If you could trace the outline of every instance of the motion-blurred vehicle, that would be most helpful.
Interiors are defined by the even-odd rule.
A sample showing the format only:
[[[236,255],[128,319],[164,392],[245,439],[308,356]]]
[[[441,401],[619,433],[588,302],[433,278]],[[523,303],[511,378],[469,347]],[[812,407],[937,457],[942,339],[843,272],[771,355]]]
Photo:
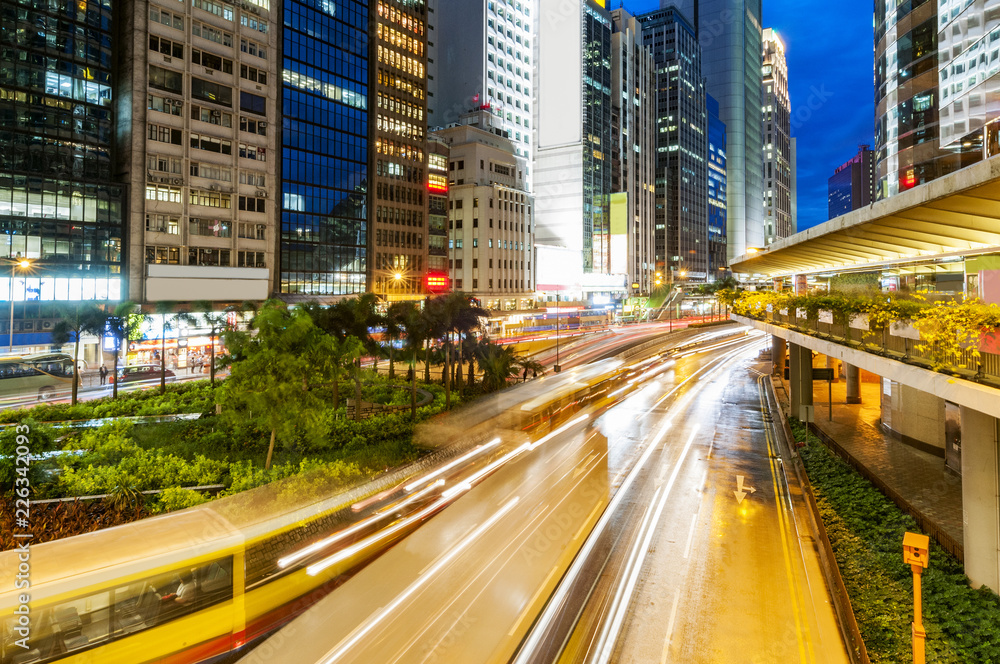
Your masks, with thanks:
[[[121,384],[128,384],[137,383],[150,384],[159,383],[162,371],[160,365],[150,364],[144,365],[137,365],[119,368],[115,380]],[[176,375],[172,370],[165,370],[166,381],[171,382],[176,380]]]
[[[37,396],[39,400],[45,401],[54,398],[57,394],[64,393],[71,389],[74,363],[71,355],[63,353],[43,353],[30,355],[0,358],[0,398],[25,397]]]

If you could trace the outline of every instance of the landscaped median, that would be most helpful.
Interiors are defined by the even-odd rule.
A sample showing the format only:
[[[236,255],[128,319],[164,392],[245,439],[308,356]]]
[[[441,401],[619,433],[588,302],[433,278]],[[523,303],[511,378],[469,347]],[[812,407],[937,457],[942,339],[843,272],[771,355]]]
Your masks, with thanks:
[[[905,531],[919,532],[916,522],[807,432],[803,424],[793,418],[789,420],[796,442],[809,441],[800,451],[862,635],[871,662],[888,663],[911,662],[912,580],[910,568],[903,563],[902,541]],[[985,587],[978,590],[971,588],[959,562],[931,540],[930,566],[923,576],[924,625],[927,633],[927,661],[960,664],[1000,664],[1000,598]]]

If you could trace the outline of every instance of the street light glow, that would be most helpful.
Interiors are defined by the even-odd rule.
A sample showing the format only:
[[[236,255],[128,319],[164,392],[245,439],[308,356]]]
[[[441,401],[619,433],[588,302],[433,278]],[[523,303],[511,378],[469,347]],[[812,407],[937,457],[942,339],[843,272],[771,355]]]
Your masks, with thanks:
[[[393,277],[395,281],[400,281],[402,278],[402,274],[398,272],[394,274]]]
[[[22,260],[17,264],[23,269],[27,269],[31,265],[29,261],[27,260]]]

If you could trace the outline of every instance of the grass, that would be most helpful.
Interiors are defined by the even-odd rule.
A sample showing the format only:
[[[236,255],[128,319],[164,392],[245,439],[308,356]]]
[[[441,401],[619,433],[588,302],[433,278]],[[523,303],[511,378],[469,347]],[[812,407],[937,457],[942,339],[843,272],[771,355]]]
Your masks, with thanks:
[[[910,569],[902,561],[902,539],[905,532],[919,532],[916,522],[811,435],[809,443],[801,452],[827,530],[871,660],[876,663],[908,662],[911,658],[912,578]],[[927,662],[953,664],[1000,664],[1000,598],[987,588],[972,589],[960,562],[931,540],[930,568],[923,574],[924,623],[927,634]],[[806,430],[802,423],[792,419],[790,423],[797,442],[806,440]]]

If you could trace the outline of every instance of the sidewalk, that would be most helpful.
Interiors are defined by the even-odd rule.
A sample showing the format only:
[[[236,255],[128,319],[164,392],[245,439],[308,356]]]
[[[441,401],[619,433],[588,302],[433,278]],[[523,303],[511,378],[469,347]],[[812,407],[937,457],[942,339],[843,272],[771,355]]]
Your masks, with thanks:
[[[829,421],[828,390],[826,382],[814,382],[815,425],[859,461],[873,474],[920,512],[940,530],[961,546],[963,542],[962,478],[945,468],[944,459],[905,444],[883,431],[880,424],[880,383],[861,383],[862,405],[845,404],[846,383],[842,380],[833,384],[833,421]],[[775,380],[776,392],[784,410],[788,411],[787,383]]]

